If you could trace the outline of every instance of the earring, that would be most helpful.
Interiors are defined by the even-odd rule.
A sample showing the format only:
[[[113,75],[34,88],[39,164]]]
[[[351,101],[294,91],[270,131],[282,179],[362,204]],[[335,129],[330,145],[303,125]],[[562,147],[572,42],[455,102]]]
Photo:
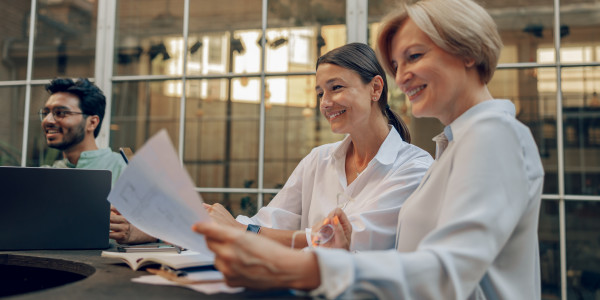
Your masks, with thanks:
[[[373,97],[373,101],[377,101],[377,97]]]

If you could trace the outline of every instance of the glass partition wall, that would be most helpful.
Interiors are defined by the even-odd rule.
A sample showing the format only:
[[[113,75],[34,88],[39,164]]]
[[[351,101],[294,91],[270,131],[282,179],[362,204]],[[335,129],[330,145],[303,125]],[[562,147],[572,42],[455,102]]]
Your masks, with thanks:
[[[89,77],[104,90],[108,100],[107,114],[97,143],[102,147],[139,149],[148,138],[161,129],[166,129],[185,167],[206,203],[220,202],[234,214],[252,215],[274,197],[300,160],[315,146],[340,140],[343,136],[331,133],[328,123],[320,114],[314,88],[314,70],[316,59],[329,50],[352,41],[373,43],[381,17],[396,4],[393,0],[120,0],[15,0],[6,2],[0,12],[0,43],[2,50],[0,69],[0,100],[4,105],[0,129],[0,165],[46,166],[62,154],[46,146],[36,113],[48,97],[43,86],[55,77]],[[539,228],[543,299],[597,299],[600,294],[600,236],[597,229],[600,225],[600,20],[600,0],[489,0],[482,2],[498,24],[505,46],[501,54],[500,65],[489,87],[495,97],[511,99],[516,104],[518,118],[530,128],[537,142],[546,173]],[[413,143],[431,152],[435,150],[431,138],[443,129],[437,120],[414,118],[410,112],[410,104],[396,87],[390,91],[390,106],[403,117],[412,131]]]

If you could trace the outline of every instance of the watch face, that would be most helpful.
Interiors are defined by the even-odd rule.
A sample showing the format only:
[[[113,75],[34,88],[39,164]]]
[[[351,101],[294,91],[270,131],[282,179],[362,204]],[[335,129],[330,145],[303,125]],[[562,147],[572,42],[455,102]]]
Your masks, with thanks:
[[[260,230],[261,227],[259,225],[249,224],[247,228],[247,231],[252,232],[258,234]]]

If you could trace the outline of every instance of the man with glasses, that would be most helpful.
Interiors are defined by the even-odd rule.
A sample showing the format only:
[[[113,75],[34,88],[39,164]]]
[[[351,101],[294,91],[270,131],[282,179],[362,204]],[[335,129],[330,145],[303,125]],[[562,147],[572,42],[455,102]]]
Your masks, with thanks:
[[[51,94],[44,106],[39,112],[43,128],[48,146],[62,151],[63,159],[55,162],[51,167],[66,168],[99,169],[112,171],[112,183],[114,184],[126,166],[126,163],[120,154],[114,152],[109,148],[99,149],[95,141],[99,133],[105,112],[106,102],[105,97],[100,89],[86,79],[80,79],[75,82],[67,78],[55,78],[45,88]],[[110,236],[119,243],[125,243],[129,244],[136,243],[155,242],[156,239],[142,232],[132,225],[115,210],[111,213]]]
[[[51,81],[45,88],[51,94],[44,106],[40,111],[41,123],[49,147],[57,149],[63,152],[63,159],[55,162],[52,167],[95,169],[111,170],[113,185],[127,164],[119,154],[114,152],[109,148],[99,149],[95,140],[99,133],[104,115],[106,103],[105,97],[100,89],[86,79],[80,79],[76,82],[66,78],[58,78]]]

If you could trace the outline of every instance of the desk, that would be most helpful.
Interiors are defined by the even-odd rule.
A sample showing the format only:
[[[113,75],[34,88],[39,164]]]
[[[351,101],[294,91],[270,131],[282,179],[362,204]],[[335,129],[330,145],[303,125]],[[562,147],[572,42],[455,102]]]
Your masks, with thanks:
[[[144,271],[134,271],[124,264],[119,264],[119,260],[100,257],[101,250],[40,250],[36,251],[0,251],[0,265],[9,265],[15,262],[35,267],[41,267],[78,273],[88,277],[72,283],[52,288],[29,293],[12,296],[5,299],[25,300],[30,299],[108,299],[112,300],[121,299],[251,299],[299,299],[298,297],[294,297],[287,291],[261,292],[251,291],[235,294],[223,294],[207,295],[182,287],[160,286],[135,283],[130,280],[136,277],[150,274]],[[6,282],[0,282],[1,289]]]

